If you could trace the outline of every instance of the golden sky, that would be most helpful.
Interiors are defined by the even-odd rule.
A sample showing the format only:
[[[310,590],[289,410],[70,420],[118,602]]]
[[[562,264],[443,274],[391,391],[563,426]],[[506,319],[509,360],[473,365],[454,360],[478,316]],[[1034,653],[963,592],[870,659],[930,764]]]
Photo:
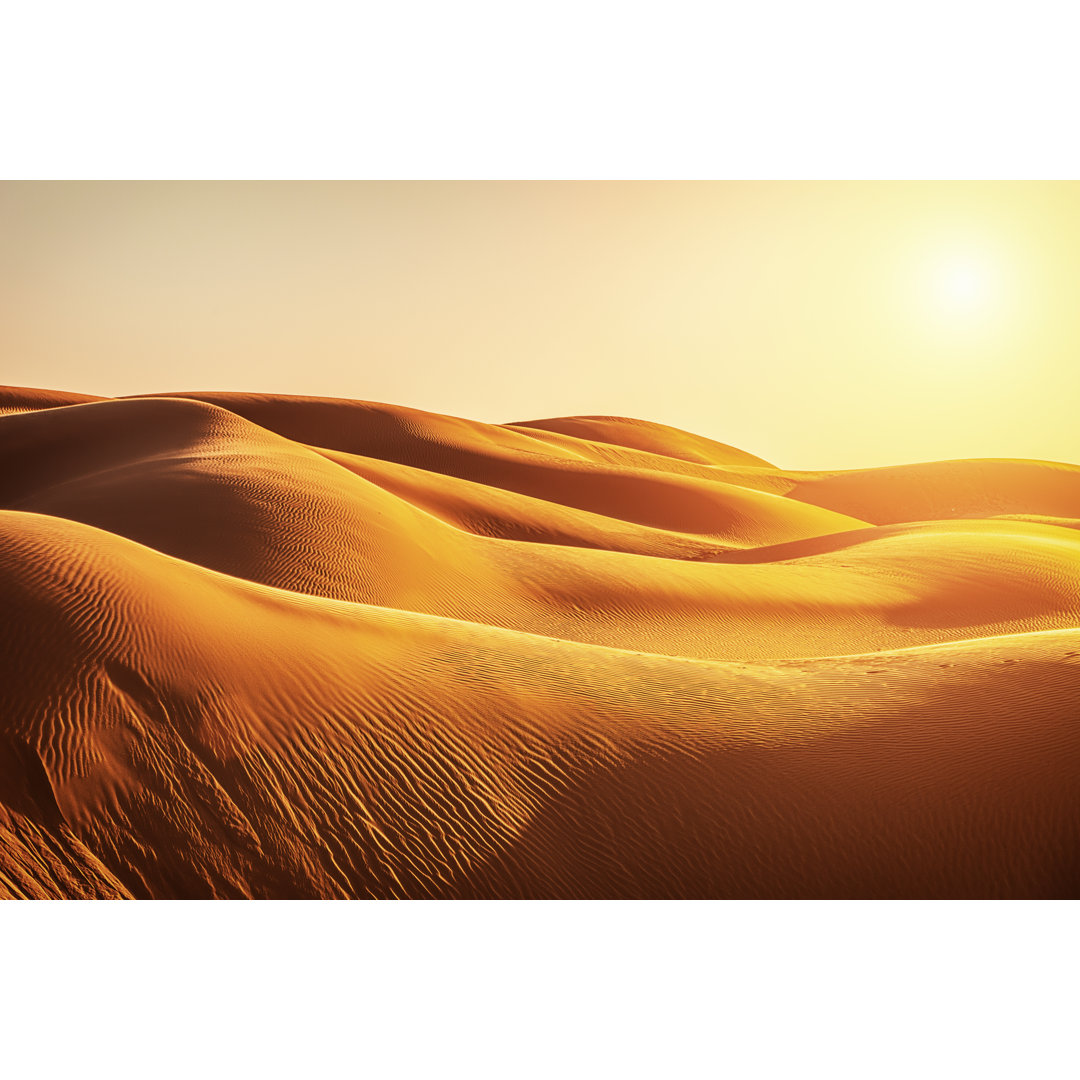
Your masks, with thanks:
[[[113,395],[166,390],[232,389],[361,398],[498,422],[577,414],[633,415],[705,434],[792,468],[843,468],[960,457],[1023,457],[1080,462],[1080,183],[1074,182],[422,182],[8,182],[0,186],[0,382]]]

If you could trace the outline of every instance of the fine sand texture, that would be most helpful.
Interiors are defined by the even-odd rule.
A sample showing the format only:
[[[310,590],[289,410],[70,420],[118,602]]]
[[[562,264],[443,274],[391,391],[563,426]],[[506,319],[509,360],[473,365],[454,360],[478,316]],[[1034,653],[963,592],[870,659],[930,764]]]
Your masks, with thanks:
[[[0,898],[790,899],[1063,899],[1080,897],[1080,466],[1043,461],[963,460],[840,472],[789,471],[735,447],[644,420],[593,415],[489,424],[373,402],[231,393],[174,393],[114,399],[48,390],[0,388],[0,592],[4,604],[0,728]]]

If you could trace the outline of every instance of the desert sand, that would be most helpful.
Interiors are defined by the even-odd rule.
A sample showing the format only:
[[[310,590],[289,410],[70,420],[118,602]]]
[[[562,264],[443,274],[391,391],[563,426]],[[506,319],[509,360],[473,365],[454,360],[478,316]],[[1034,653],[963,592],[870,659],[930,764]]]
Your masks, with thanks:
[[[1080,893],[1080,465],[1025,460],[961,460],[837,472],[787,471],[743,450],[642,419],[570,416],[493,425],[373,402],[227,393],[173,393],[114,399],[22,387],[0,389],[0,580],[5,609],[0,743],[0,896],[11,898],[820,899],[1076,898]]]

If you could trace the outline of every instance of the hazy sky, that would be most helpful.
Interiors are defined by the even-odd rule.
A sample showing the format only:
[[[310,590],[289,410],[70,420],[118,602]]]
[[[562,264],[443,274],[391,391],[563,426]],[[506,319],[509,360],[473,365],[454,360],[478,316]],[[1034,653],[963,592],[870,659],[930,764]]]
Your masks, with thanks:
[[[1080,190],[1078,182],[636,182],[0,183],[0,382],[113,395],[166,390],[235,389],[361,398],[498,422],[576,414],[629,415],[663,422],[728,442],[791,468],[851,467],[953,457],[996,456],[1080,461]]]

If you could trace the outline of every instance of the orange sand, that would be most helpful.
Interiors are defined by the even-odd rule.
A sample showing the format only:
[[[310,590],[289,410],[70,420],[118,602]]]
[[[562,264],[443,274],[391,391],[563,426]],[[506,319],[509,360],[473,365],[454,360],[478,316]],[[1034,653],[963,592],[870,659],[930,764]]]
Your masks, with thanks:
[[[0,767],[0,895],[18,897],[811,898],[1073,898],[1080,892],[1080,467],[1043,462],[965,460],[836,473],[789,472],[726,445],[646,421],[582,416],[495,426],[375,403],[217,393],[114,399],[13,388],[0,391],[0,580],[6,607]]]

